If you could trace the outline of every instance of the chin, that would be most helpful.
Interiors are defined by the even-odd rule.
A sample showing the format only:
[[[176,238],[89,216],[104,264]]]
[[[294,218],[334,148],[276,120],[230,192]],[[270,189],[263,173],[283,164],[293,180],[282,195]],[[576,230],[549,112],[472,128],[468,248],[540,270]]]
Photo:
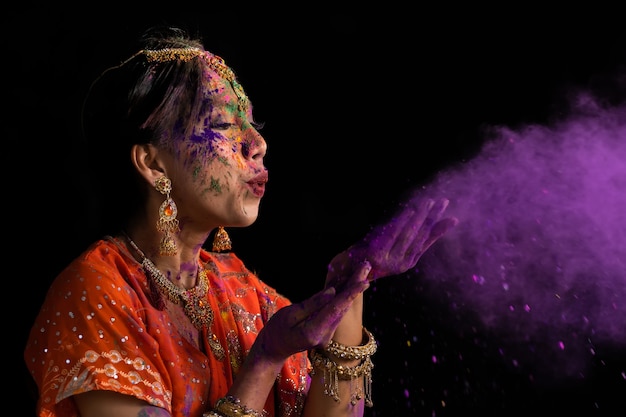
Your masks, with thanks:
[[[258,201],[254,204],[248,204],[243,206],[240,214],[242,223],[248,223],[245,225],[250,225],[256,221],[259,215],[259,205]]]
[[[250,219],[247,221],[242,223],[240,227],[246,227],[250,226],[255,223],[255,222],[257,218],[258,217],[254,217],[256,218]]]
[[[237,226],[242,227],[246,227],[251,225],[256,222],[256,221],[258,217],[258,210],[254,210],[254,212],[244,212],[242,217],[239,220]]]

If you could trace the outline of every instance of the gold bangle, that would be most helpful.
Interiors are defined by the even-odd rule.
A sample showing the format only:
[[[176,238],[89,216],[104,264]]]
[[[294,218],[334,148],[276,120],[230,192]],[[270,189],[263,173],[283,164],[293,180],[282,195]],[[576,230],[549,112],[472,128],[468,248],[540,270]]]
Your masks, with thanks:
[[[336,402],[340,402],[339,391],[339,380],[345,380],[350,381],[350,385],[351,397],[350,402],[354,407],[363,397],[363,391],[356,380],[364,376],[365,405],[368,407],[373,407],[371,382],[372,376],[372,370],[374,366],[369,355],[364,360],[356,366],[350,367],[340,365],[330,358],[319,351],[315,349],[311,351],[312,375],[315,375],[318,370],[323,371],[324,394],[333,398]]]
[[[366,357],[362,362],[355,366],[351,367],[340,365],[327,356],[324,355],[318,351],[314,350],[311,357],[312,364],[314,369],[320,369],[334,372],[339,380],[351,380],[365,375],[372,372],[373,364],[370,357]]]
[[[247,408],[246,406],[242,405],[239,399],[231,395],[228,395],[219,399],[218,399],[215,406],[215,410],[225,417],[268,417],[268,413],[264,410],[260,412],[256,410]]]
[[[341,344],[333,340],[331,340],[324,350],[340,359],[353,360],[361,360],[374,354],[377,349],[377,344],[372,333],[363,326],[363,339],[367,340],[359,346],[349,346]]]

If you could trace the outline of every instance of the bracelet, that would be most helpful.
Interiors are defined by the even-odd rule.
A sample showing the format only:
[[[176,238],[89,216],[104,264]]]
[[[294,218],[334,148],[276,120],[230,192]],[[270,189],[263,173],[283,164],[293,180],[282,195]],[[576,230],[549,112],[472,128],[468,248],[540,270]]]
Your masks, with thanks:
[[[207,417],[213,417],[217,416],[222,417],[268,417],[268,413],[264,410],[260,412],[256,410],[247,408],[246,406],[242,405],[239,399],[231,395],[226,396],[218,399],[215,405],[215,410],[218,413],[212,412],[209,414],[205,413]]]
[[[350,385],[351,397],[350,401],[353,406],[357,404],[363,397],[363,389],[365,396],[365,405],[368,407],[373,407],[371,383],[373,365],[370,356],[366,356],[364,360],[359,364],[353,367],[342,366],[315,348],[311,353],[312,370],[310,374],[315,375],[318,370],[323,371],[324,394],[333,398],[336,402],[340,402],[339,391],[339,380],[350,380]],[[362,376],[364,377],[364,389],[361,388],[360,381],[355,381]]]
[[[352,360],[359,359],[357,360],[363,359],[372,355],[377,351],[377,344],[372,333],[363,326],[363,339],[367,338],[365,343],[359,346],[347,346],[339,343],[333,340],[326,346],[325,351],[335,356],[340,359]]]
[[[334,373],[338,380],[352,380],[371,373],[373,366],[372,360],[368,357],[359,364],[353,367],[344,366],[338,364],[329,357],[324,355],[317,350],[313,350],[311,358],[312,364],[314,369],[319,369],[331,371]]]

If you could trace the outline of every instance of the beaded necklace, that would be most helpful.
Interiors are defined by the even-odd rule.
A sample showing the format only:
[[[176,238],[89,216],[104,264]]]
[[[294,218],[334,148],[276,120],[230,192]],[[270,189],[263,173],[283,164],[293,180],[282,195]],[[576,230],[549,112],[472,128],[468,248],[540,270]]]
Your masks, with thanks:
[[[194,326],[200,330],[205,326],[210,327],[213,321],[213,312],[206,298],[208,287],[208,280],[205,269],[201,267],[198,273],[198,281],[196,286],[188,290],[179,287],[174,284],[168,279],[164,275],[151,260],[147,258],[143,252],[127,234],[126,239],[142,258],[141,265],[155,284],[159,287],[159,289],[169,300],[175,304],[182,304],[185,313],[189,318]]]

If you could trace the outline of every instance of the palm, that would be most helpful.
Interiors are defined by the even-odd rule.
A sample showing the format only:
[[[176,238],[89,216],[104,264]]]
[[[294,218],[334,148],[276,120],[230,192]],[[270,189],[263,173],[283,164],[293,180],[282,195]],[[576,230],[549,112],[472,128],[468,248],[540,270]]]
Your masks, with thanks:
[[[406,203],[390,221],[375,227],[360,241],[335,257],[330,264],[327,285],[336,286],[343,282],[345,276],[349,276],[357,264],[366,260],[373,266],[368,279],[372,281],[384,277],[403,273],[413,268],[421,257],[437,240],[458,223],[457,219],[453,217],[443,217],[449,202],[444,198],[435,201],[431,199],[420,201],[413,199]]]

